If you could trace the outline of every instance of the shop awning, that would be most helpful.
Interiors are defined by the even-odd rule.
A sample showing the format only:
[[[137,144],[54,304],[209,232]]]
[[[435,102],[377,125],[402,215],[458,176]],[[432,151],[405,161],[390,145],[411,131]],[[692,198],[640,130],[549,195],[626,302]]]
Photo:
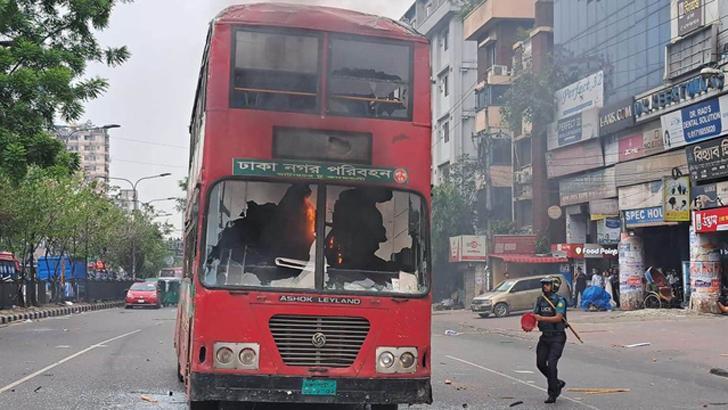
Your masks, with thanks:
[[[547,256],[541,256],[525,254],[491,254],[490,257],[500,259],[506,262],[516,263],[535,264],[560,263],[566,263],[570,261],[566,258],[555,257]]]

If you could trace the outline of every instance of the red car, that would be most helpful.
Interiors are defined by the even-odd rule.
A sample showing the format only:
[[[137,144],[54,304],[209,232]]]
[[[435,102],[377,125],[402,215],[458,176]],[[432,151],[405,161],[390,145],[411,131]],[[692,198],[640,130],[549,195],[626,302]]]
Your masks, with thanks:
[[[161,307],[160,299],[155,282],[138,282],[133,284],[127,293],[125,300],[127,309],[133,308],[135,306],[151,306],[157,309]]]

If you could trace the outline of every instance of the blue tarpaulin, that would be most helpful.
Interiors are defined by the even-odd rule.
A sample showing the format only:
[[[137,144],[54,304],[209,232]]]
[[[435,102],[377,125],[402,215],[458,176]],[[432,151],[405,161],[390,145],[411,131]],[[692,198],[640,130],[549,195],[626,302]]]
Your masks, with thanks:
[[[590,303],[594,305],[601,310],[611,310],[612,308],[610,303],[611,297],[603,288],[594,286],[590,286],[583,292],[581,306],[585,311],[589,310]]]

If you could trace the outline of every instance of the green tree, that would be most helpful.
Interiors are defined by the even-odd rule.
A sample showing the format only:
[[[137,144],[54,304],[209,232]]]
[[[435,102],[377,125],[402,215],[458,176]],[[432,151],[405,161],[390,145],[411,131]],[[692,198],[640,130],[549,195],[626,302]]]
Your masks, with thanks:
[[[15,182],[19,181],[32,165],[44,168],[57,167],[56,172],[74,172],[79,164],[76,157],[65,152],[63,144],[48,133],[57,117],[67,122],[77,121],[83,113],[83,103],[100,96],[108,87],[107,80],[100,78],[84,78],[87,62],[98,62],[112,66],[120,65],[130,57],[127,47],[103,48],[96,39],[96,33],[107,28],[112,10],[119,3],[128,0],[0,0],[0,101],[0,168]]]

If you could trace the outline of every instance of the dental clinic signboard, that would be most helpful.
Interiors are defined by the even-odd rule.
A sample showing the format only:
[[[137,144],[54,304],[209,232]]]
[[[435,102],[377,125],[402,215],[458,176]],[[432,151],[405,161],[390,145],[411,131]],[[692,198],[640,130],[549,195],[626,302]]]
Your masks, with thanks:
[[[664,145],[666,150],[714,138],[724,134],[728,129],[728,96],[722,96],[698,103],[662,116],[661,120]]]
[[[559,90],[555,94],[557,110],[556,118],[560,119],[581,113],[590,109],[603,107],[604,93],[604,74],[602,70],[579,81]]]

